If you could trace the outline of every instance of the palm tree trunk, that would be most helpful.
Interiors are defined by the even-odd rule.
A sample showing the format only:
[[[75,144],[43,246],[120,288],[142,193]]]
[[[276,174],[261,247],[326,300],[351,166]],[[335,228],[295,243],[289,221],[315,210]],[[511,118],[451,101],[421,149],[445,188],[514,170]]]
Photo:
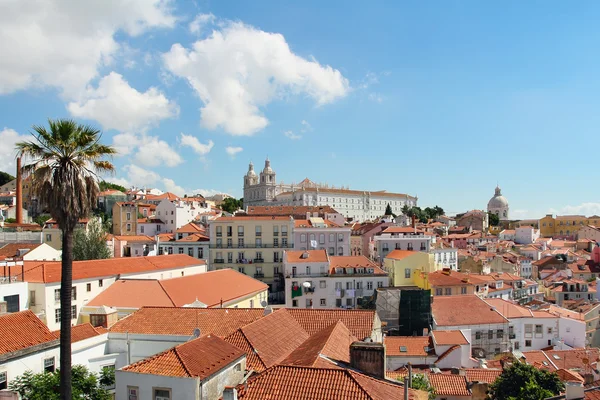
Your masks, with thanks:
[[[62,262],[61,285],[61,319],[60,342],[60,400],[72,400],[71,358],[71,319],[72,287],[73,249],[73,229],[66,228],[62,233]]]

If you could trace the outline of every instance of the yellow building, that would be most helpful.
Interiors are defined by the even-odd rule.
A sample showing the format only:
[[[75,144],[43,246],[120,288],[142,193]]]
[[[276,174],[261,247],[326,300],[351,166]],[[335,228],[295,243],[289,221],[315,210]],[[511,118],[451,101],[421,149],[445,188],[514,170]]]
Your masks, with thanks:
[[[42,242],[49,245],[55,249],[60,250],[62,249],[62,232],[59,228],[57,222],[53,219],[48,219],[44,224],[42,231]],[[86,219],[80,219],[78,225],[77,223],[76,229],[85,229],[87,232],[88,225],[94,218],[89,219],[85,218]],[[98,217],[96,222],[101,223],[101,219]]]
[[[555,237],[576,238],[579,230],[583,227],[589,225],[598,226],[600,223],[600,216],[595,215],[588,217],[580,215],[572,215],[558,216],[554,217],[552,214],[548,214],[539,220],[540,233],[542,237]]]
[[[138,209],[136,203],[130,202],[116,202],[113,207],[112,212],[112,233],[119,236],[126,235],[136,235],[137,231]]]
[[[283,292],[285,283],[283,277],[283,252],[294,248],[294,241],[293,232],[294,222],[291,217],[277,216],[242,216],[238,217],[221,217],[210,222],[210,251],[209,270],[231,268],[269,284],[271,293]]]
[[[489,229],[489,233],[493,235],[497,235],[505,228],[501,225],[498,225],[494,226],[490,226]]]
[[[394,250],[388,254],[384,260],[384,270],[390,275],[390,284],[395,287],[402,286],[415,286],[414,276],[416,270],[430,272],[435,271],[434,255],[419,251],[399,250]]]

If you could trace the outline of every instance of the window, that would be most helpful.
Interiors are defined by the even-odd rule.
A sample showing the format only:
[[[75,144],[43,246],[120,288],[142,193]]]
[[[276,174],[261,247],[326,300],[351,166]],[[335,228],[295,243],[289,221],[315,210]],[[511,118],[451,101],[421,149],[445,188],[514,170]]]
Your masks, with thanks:
[[[373,288],[373,283],[372,281],[368,281],[367,284],[367,290],[372,290]]]
[[[244,238],[238,238],[238,248],[244,248]]]
[[[383,282],[382,281],[378,281],[377,283],[377,287],[380,288],[384,287],[383,286]]]
[[[238,267],[238,272],[245,274],[245,267]]]
[[[531,340],[525,340],[525,347],[531,347]]]
[[[351,298],[347,298],[346,301],[346,305],[350,307],[353,305],[353,299]]]
[[[493,339],[493,335],[494,331],[490,329],[489,331],[488,329],[488,339]]]
[[[86,290],[87,292],[91,292],[91,283],[87,283],[86,286]]]
[[[335,235],[334,233],[330,233],[329,236],[329,242],[331,242],[335,241]]]
[[[4,296],[4,300],[7,304],[7,312],[10,313],[16,312],[20,311],[20,299],[19,301],[20,296],[18,294],[14,295]]]
[[[218,237],[222,236],[222,226],[217,226],[216,229],[216,236]]]
[[[44,359],[44,372],[51,373],[55,371],[55,357],[51,357],[51,358]]]
[[[288,247],[288,239],[286,238],[282,238],[282,247]]]
[[[241,363],[237,363],[234,367],[234,371],[239,372],[241,371]]]
[[[343,256],[343,247],[338,247],[338,256]]]
[[[139,388],[137,387],[133,387],[129,386],[127,387],[127,391],[128,395],[127,400],[139,400]]]
[[[338,307],[338,308],[342,306],[342,299],[338,298],[336,300],[336,307]]]
[[[320,235],[319,233],[319,244],[324,244],[325,242],[325,234],[321,233]]]
[[[352,289],[352,282],[346,282],[346,289],[348,290]]]
[[[77,293],[76,288],[74,285],[72,288],[72,296],[71,296],[73,301],[75,301],[77,297]]]
[[[445,295],[452,295],[452,288],[445,288]]]
[[[409,268],[405,268],[405,277],[406,279],[410,279],[411,275],[411,269]]]
[[[502,329],[498,329],[497,332],[497,337],[498,339],[502,339],[504,334]]]
[[[198,248],[198,258],[203,258],[203,248]]]
[[[261,248],[262,246],[262,239],[260,238],[255,238],[255,245],[257,248]]]
[[[0,390],[4,390],[8,388],[7,383],[7,373],[6,371],[2,371],[1,373],[0,371]]]
[[[436,296],[440,296],[444,293],[443,292],[441,288],[436,288]]]
[[[36,304],[36,300],[35,293],[37,293],[33,290],[31,291],[30,292],[30,297],[29,295],[30,302],[30,306],[35,306]]]
[[[56,309],[55,310],[55,323],[60,323],[61,313],[61,312],[60,308]]]
[[[275,225],[274,227],[273,225],[273,236],[278,236],[279,232],[279,227]]]
[[[257,225],[256,227],[255,225],[255,235],[256,237],[260,237],[262,234],[262,230],[261,226]]]
[[[481,333],[480,331],[476,331],[475,335],[475,339],[478,340],[482,339],[481,338]]]
[[[552,327],[548,327],[547,329],[547,333],[550,334],[554,333],[553,332],[553,331]]]
[[[281,225],[281,230],[282,236],[287,236],[287,226],[283,225],[282,227]]]
[[[189,247],[188,250],[188,255],[192,257],[193,257],[194,250],[193,247]]]
[[[321,298],[320,301],[320,306],[326,306],[326,300],[325,298]]]
[[[50,234],[46,234],[46,242],[50,242],[52,239],[52,235]]]
[[[238,236],[244,236],[244,226],[238,226]]]
[[[77,307],[76,305],[72,305],[71,308],[71,319],[77,319]]]
[[[127,232],[131,231],[131,225],[132,224],[128,223],[126,225],[126,231],[129,231]]]
[[[461,294],[467,294],[467,287],[461,287]]]
[[[322,288],[326,288],[326,282],[325,280],[321,280],[319,283],[319,287]]]
[[[543,326],[541,325],[535,325],[535,332],[536,336],[538,334],[543,334]]]
[[[298,307],[298,303],[297,305],[298,301],[296,300],[292,300],[292,307]]]
[[[144,225],[140,225],[140,232],[143,233],[144,233]]]
[[[329,247],[328,249],[328,253],[330,256],[334,256],[335,255],[335,251],[334,247]]]
[[[178,250],[178,254],[184,254],[184,249],[183,247],[179,247]]]
[[[132,213],[128,212],[126,214],[126,220],[129,221],[131,220],[131,214]]]
[[[273,247],[279,247],[279,245],[278,238],[274,238],[273,241]]]
[[[532,335],[533,331],[533,325],[531,324],[525,324],[525,335]]]
[[[154,393],[153,400],[171,400],[171,390],[169,389],[154,389],[153,391]]]
[[[300,239],[301,243],[306,243],[306,238],[307,240],[306,233],[305,235],[304,233],[300,235]]]
[[[308,298],[310,299],[306,299],[306,308],[309,308],[313,306],[313,304],[312,299]]]
[[[54,292],[54,297],[55,303],[59,303],[60,301],[60,289],[55,289]]]

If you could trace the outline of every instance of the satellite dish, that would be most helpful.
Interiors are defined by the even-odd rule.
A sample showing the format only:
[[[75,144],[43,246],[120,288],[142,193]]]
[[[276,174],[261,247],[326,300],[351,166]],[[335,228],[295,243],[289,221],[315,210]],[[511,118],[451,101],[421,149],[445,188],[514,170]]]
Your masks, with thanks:
[[[195,339],[196,338],[200,337],[200,334],[201,332],[199,328],[195,328],[192,335]]]
[[[311,286],[310,282],[305,282],[301,285],[306,288],[310,288]]]
[[[268,304],[267,302],[263,300],[262,302],[261,300],[261,305],[263,308],[267,306]]]

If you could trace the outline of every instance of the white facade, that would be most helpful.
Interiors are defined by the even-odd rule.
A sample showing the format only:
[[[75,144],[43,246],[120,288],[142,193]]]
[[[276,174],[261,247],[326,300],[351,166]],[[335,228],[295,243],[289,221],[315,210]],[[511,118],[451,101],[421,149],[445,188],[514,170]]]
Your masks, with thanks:
[[[29,308],[48,326],[50,330],[58,330],[60,327],[60,282],[53,282],[49,283],[29,283],[29,298],[30,304]],[[87,279],[73,280],[73,287],[75,289],[72,302],[72,308],[73,324],[77,324],[81,308],[98,295],[109,286],[114,283],[117,277],[116,275],[109,275],[102,277],[96,277]],[[119,278],[140,279],[167,279],[182,276],[182,271],[186,276],[206,272],[207,268],[205,264],[181,267],[171,269],[147,271],[133,274],[121,274]]]
[[[6,373],[7,384],[23,374],[27,371],[31,371],[34,373],[43,373],[45,362],[48,367],[50,363],[54,363],[54,369],[58,369],[60,360],[59,341],[57,340],[38,346],[36,350],[35,348],[24,349],[21,357],[10,358],[5,360],[0,357],[0,374]]]
[[[515,241],[516,235],[516,231],[514,230],[504,230],[499,233],[499,240],[504,241]]]
[[[181,227],[193,221],[201,215],[206,214],[211,212],[211,208],[207,203],[203,203],[196,201],[186,201],[182,199],[178,201],[172,201],[165,199],[160,202],[156,208],[156,217],[164,222],[164,229],[163,233],[173,233]]]
[[[14,312],[26,310],[28,308],[29,296],[28,286],[26,282],[10,282],[6,281],[2,278],[0,278],[0,301],[5,301],[9,307],[8,312]]]
[[[389,253],[395,250],[412,250],[417,251],[430,252],[432,237],[424,235],[423,233],[382,233],[382,234],[374,238],[378,256],[383,260]]]
[[[500,220],[509,220],[509,205],[507,199],[502,195],[501,190],[498,185],[495,190],[495,195],[488,201],[487,211],[498,216]]]
[[[435,269],[440,270],[446,268],[456,271],[458,270],[458,249],[454,248],[435,248],[430,251],[434,257],[434,262],[440,266]]]
[[[347,227],[315,227],[314,225],[309,227],[298,227],[297,224],[294,230],[294,250],[302,250],[323,249],[327,251],[330,256],[346,256],[350,255],[350,240],[351,228]],[[314,242],[315,248],[310,245]]]
[[[532,261],[529,259],[521,259],[518,264],[519,268],[519,275],[523,278],[524,278],[528,279],[532,277]]]
[[[166,233],[166,225],[160,220],[156,219],[151,222],[139,222],[138,220],[137,227],[137,235],[145,235],[153,237],[161,233]]]
[[[169,254],[186,254],[192,257],[208,261],[209,253],[209,241],[198,241],[194,242],[188,241],[178,241],[174,240],[170,241],[158,242],[157,246],[158,248],[158,255]]]
[[[540,234],[540,230],[530,226],[526,226],[524,227],[517,227],[515,230],[515,237],[514,241],[518,244],[530,244],[535,243],[538,238],[539,240]]]

